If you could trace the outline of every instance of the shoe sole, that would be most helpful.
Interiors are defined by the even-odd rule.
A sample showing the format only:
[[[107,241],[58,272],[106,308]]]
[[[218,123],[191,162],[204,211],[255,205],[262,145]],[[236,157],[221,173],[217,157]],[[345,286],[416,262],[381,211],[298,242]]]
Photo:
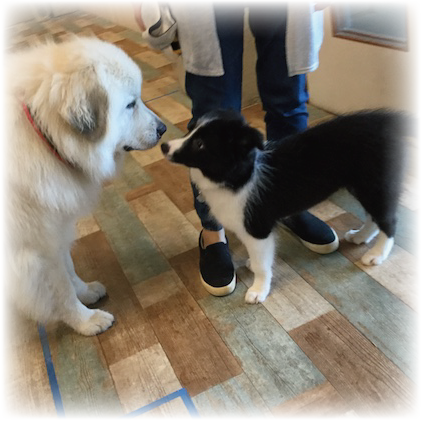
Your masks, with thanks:
[[[236,284],[236,275],[234,272],[234,276],[232,280],[228,285],[221,287],[214,287],[206,283],[203,279],[201,275],[200,276],[201,281],[204,287],[211,295],[221,297],[221,296],[225,296],[230,294],[235,290]]]
[[[312,251],[317,253],[320,254],[329,254],[337,250],[339,246],[339,240],[336,233],[335,234],[335,239],[332,243],[321,245],[311,243],[307,242],[304,240],[300,239],[303,245]]]
[[[289,228],[286,225],[282,224],[282,227],[286,230],[291,233],[300,240],[300,241],[304,246],[310,250],[319,254],[329,254],[337,250],[339,246],[339,241],[336,231],[331,228],[330,228],[332,231],[335,237],[334,241],[330,243],[324,244],[316,244],[308,242],[302,239]]]

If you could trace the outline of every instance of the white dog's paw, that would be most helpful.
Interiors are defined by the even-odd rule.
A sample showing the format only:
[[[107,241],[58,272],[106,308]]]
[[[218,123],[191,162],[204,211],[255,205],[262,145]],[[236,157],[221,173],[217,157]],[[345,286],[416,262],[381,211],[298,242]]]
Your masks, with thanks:
[[[346,241],[353,243],[358,245],[364,243],[366,239],[365,238],[361,233],[361,231],[359,230],[348,230],[350,231],[346,232],[345,237]]]
[[[247,292],[245,296],[245,302],[251,304],[255,304],[263,302],[266,298],[269,292],[269,290],[263,290],[255,289],[252,287],[250,287]]]
[[[373,266],[382,264],[387,257],[382,254],[378,254],[370,250],[362,256],[361,261],[364,265],[369,266]]]
[[[86,284],[87,288],[87,290],[82,293],[78,294],[78,297],[83,304],[88,305],[92,304],[98,301],[98,300],[106,295],[106,289],[104,285],[97,281],[95,281]]]
[[[93,314],[86,322],[80,324],[76,330],[81,334],[87,336],[91,336],[96,335],[106,330],[111,327],[114,321],[114,316],[106,311],[98,310],[92,310]]]

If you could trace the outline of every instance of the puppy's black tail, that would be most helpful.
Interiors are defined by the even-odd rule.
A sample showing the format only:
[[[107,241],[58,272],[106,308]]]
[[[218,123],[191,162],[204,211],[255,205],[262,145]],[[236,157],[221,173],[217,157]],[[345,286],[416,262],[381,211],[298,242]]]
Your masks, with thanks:
[[[385,130],[389,130],[396,135],[401,136],[409,136],[414,137],[421,140],[421,109],[416,115],[402,111],[384,110],[384,114],[381,110],[379,114],[382,117]]]

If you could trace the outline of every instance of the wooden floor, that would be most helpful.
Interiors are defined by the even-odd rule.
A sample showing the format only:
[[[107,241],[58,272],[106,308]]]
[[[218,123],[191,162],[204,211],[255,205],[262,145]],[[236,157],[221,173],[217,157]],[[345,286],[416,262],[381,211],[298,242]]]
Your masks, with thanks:
[[[312,253],[288,232],[278,228],[278,246],[271,294],[262,305],[245,305],[244,294],[253,277],[244,266],[245,250],[232,235],[230,243],[238,270],[239,281],[234,294],[223,298],[211,297],[200,284],[198,269],[198,237],[200,226],[194,207],[186,169],[165,162],[158,147],[149,151],[128,153],[123,177],[105,187],[100,205],[94,214],[80,222],[73,256],[78,273],[86,281],[100,280],[107,286],[108,296],[96,305],[113,313],[116,324],[102,335],[87,338],[77,335],[64,325],[42,327],[14,315],[7,343],[10,374],[6,383],[6,393],[10,410],[37,415],[92,415],[152,414],[169,416],[238,414],[259,415],[344,415],[403,414],[413,408],[416,297],[415,284],[414,230],[416,206],[413,184],[414,172],[408,172],[406,189],[399,211],[397,243],[388,261],[379,267],[365,267],[358,262],[367,247],[350,245],[343,241],[344,232],[361,224],[363,210],[346,192],[339,192],[312,211],[336,229],[341,240],[339,251],[325,257]],[[171,64],[164,56],[147,48],[139,34],[91,15],[76,13],[48,20],[23,22],[10,28],[8,42],[9,50],[17,50],[47,39],[62,40],[70,33],[94,34],[123,48],[140,66],[144,74],[143,99],[167,124],[166,140],[182,135],[190,118],[190,101],[180,89]],[[243,110],[252,125],[264,130],[263,113],[260,104]],[[310,105],[310,125],[333,117]]]

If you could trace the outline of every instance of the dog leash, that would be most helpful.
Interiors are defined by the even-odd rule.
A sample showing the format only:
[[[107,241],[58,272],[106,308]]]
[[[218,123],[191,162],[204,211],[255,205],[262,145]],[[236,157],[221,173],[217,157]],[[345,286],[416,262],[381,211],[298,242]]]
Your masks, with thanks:
[[[62,157],[58,151],[54,144],[41,130],[37,124],[36,124],[28,106],[23,102],[21,102],[22,108],[28,120],[31,124],[35,131],[41,139],[47,146],[56,158],[71,168],[75,168],[73,164]]]

